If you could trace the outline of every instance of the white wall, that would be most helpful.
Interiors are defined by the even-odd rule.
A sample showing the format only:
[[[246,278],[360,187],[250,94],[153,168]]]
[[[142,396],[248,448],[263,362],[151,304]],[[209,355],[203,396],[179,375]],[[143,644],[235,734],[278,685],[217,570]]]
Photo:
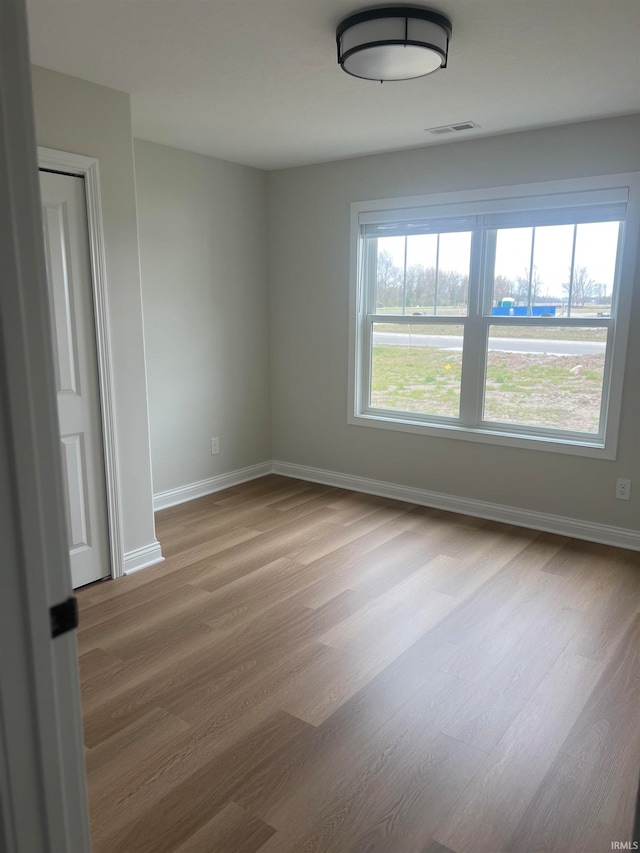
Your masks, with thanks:
[[[354,201],[640,170],[640,115],[449,144],[270,173],[268,182],[271,309],[271,381],[273,408],[274,459],[460,496],[638,530],[640,498],[640,386],[636,369],[640,361],[640,292],[636,292],[629,345],[618,459],[609,461],[503,447],[347,425],[348,321],[350,203]],[[614,480],[622,475],[636,481],[631,502],[613,500]]]
[[[155,542],[147,407],[145,366],[133,154],[129,95],[39,67],[32,67],[32,77],[37,145],[98,158],[100,173],[109,307],[112,335],[118,458],[120,476],[124,550],[128,553]]]
[[[465,497],[640,530],[640,394],[635,367],[640,361],[640,292],[634,300],[617,461],[606,461],[428,437],[347,425],[349,242],[349,213],[351,201],[640,170],[640,116],[570,125],[269,173],[146,142],[134,142],[139,217],[136,221],[129,98],[124,94],[36,67],[34,89],[39,144],[98,157],[101,171],[114,354],[126,550],[142,547],[153,540],[137,227],[140,235],[154,483],[156,494],[273,459]],[[636,481],[631,502],[613,500],[614,481],[620,475]],[[220,456],[210,456],[210,437],[220,436]]]
[[[266,223],[266,174],[258,170],[156,144],[135,140],[135,157],[145,324],[153,470],[156,494],[271,459],[271,434]],[[210,438],[220,437],[220,455],[211,457]]]

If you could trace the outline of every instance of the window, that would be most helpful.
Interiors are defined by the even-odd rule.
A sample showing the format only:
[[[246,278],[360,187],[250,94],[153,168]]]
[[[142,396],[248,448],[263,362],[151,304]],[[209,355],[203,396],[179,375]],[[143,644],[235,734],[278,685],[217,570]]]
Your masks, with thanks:
[[[469,439],[614,457],[635,252],[634,230],[627,222],[632,213],[630,194],[637,185],[636,176],[594,179],[444,196],[359,203],[352,206],[354,234],[352,360],[350,422]]]

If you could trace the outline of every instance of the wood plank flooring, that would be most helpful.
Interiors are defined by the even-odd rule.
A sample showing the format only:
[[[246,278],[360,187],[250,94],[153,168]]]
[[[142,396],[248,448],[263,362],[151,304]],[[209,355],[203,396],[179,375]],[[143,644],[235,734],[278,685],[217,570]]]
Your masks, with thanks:
[[[91,819],[95,853],[599,853],[631,838],[640,759],[640,554],[271,475],[159,513],[156,527],[167,561],[129,577],[81,589],[79,643]]]

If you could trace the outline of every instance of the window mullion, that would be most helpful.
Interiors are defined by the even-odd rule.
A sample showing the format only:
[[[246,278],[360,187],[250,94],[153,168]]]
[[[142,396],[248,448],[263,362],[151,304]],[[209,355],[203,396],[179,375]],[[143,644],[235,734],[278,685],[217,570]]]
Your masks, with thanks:
[[[363,261],[363,285],[364,301],[362,308],[364,315],[376,313],[377,271],[378,239],[367,239],[364,244]]]
[[[362,262],[362,290],[363,298],[360,307],[358,320],[360,339],[359,343],[358,374],[359,381],[357,389],[358,405],[360,412],[368,409],[370,405],[371,381],[371,364],[373,337],[372,333],[373,323],[369,316],[376,313],[376,288],[378,240],[369,238],[364,242]]]
[[[361,371],[360,402],[361,410],[369,410],[371,403],[371,369],[373,353],[373,316],[366,316],[363,322],[363,337],[362,356],[360,365]]]
[[[612,379],[613,343],[615,332],[615,327],[613,323],[607,330],[607,338],[605,354],[605,362],[603,370],[603,382],[601,400],[599,424],[599,437],[604,441],[605,435],[607,414],[609,410],[609,404]]]
[[[469,284],[469,313],[464,335],[461,386],[460,419],[463,426],[472,427],[477,425],[481,417],[483,377],[485,372],[486,352],[486,329],[483,321],[484,289],[484,271],[486,250],[486,231],[474,231],[472,239]]]

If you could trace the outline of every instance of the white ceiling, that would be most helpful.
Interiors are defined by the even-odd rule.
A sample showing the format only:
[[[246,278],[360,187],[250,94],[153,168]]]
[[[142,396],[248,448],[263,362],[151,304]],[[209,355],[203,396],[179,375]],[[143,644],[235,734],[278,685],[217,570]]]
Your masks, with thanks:
[[[37,64],[131,93],[134,136],[266,169],[285,167],[449,141],[426,134],[424,128],[471,120],[482,126],[455,138],[459,139],[640,111],[640,0],[436,0],[428,6],[449,16],[453,25],[448,68],[419,80],[382,84],[355,79],[342,72],[336,62],[335,29],[343,17],[371,4],[354,0],[37,0],[28,4],[32,60]]]

